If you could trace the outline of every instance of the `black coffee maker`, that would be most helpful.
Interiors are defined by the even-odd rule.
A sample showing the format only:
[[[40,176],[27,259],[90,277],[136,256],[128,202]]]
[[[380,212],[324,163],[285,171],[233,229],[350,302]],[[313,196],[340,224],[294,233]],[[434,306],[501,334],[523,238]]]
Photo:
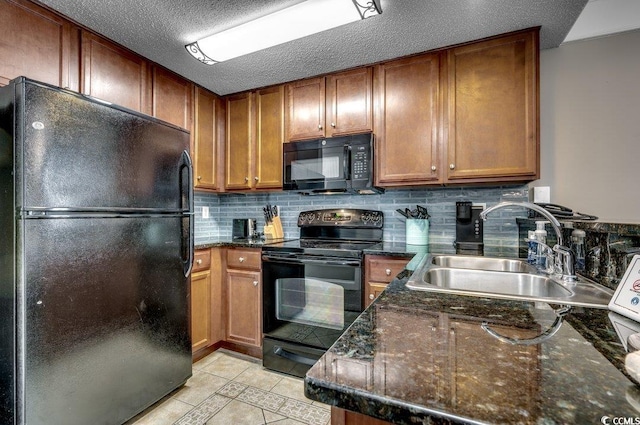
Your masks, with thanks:
[[[483,221],[480,217],[483,206],[473,206],[472,202],[468,201],[460,201],[456,203],[456,240],[455,245],[457,254],[478,255],[483,255],[484,244],[483,241]]]

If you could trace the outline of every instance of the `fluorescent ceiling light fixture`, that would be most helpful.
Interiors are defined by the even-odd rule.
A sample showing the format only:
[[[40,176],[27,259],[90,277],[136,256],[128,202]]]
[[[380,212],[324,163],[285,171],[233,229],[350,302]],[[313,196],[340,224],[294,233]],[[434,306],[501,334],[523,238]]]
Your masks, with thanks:
[[[227,60],[310,35],[356,21],[380,14],[381,10],[379,0],[308,0],[303,2],[241,25],[207,37],[185,46],[188,52],[197,59],[208,65]]]

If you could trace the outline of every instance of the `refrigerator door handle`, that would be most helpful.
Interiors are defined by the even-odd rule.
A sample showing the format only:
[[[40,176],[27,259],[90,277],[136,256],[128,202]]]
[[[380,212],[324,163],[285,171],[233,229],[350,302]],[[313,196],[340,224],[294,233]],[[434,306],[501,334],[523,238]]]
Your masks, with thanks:
[[[185,235],[184,228],[182,232],[184,245],[185,241],[188,245],[187,258],[183,259],[184,274],[187,278],[190,274],[192,269],[194,257],[194,219],[193,215],[194,203],[193,176],[193,168],[191,159],[187,150],[184,150],[181,157],[180,176],[181,206],[182,210],[188,209],[188,213],[187,217],[189,221],[188,235]]]

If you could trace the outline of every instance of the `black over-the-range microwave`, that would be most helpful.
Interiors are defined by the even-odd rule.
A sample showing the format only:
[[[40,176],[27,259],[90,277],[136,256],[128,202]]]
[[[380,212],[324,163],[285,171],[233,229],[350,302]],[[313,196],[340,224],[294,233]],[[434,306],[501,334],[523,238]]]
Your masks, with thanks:
[[[349,193],[370,194],[380,193],[384,190],[373,186],[373,162],[374,146],[372,132],[352,135],[297,142],[284,143],[283,174],[283,189],[309,194]]]

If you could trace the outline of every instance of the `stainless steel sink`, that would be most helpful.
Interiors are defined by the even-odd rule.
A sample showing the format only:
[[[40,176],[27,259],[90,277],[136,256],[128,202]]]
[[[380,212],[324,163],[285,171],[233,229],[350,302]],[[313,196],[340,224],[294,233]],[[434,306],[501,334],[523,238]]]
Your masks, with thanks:
[[[431,264],[439,266],[464,269],[511,272],[528,273],[536,273],[535,267],[523,261],[515,259],[488,257],[455,255],[433,255]]]
[[[548,277],[533,274],[521,273],[509,273],[493,271],[446,268],[431,268],[423,275],[423,282],[427,285],[434,285],[442,289],[480,293],[484,295],[501,294],[521,297],[550,298],[564,298],[572,296],[572,292]]]
[[[600,308],[606,308],[613,294],[611,290],[603,286],[580,277],[576,282],[565,282],[558,278],[540,273],[528,264],[520,260],[486,257],[478,257],[450,255],[428,255],[423,259],[405,285],[412,290],[428,291],[461,295],[505,299],[532,301],[540,301],[558,304]]]

